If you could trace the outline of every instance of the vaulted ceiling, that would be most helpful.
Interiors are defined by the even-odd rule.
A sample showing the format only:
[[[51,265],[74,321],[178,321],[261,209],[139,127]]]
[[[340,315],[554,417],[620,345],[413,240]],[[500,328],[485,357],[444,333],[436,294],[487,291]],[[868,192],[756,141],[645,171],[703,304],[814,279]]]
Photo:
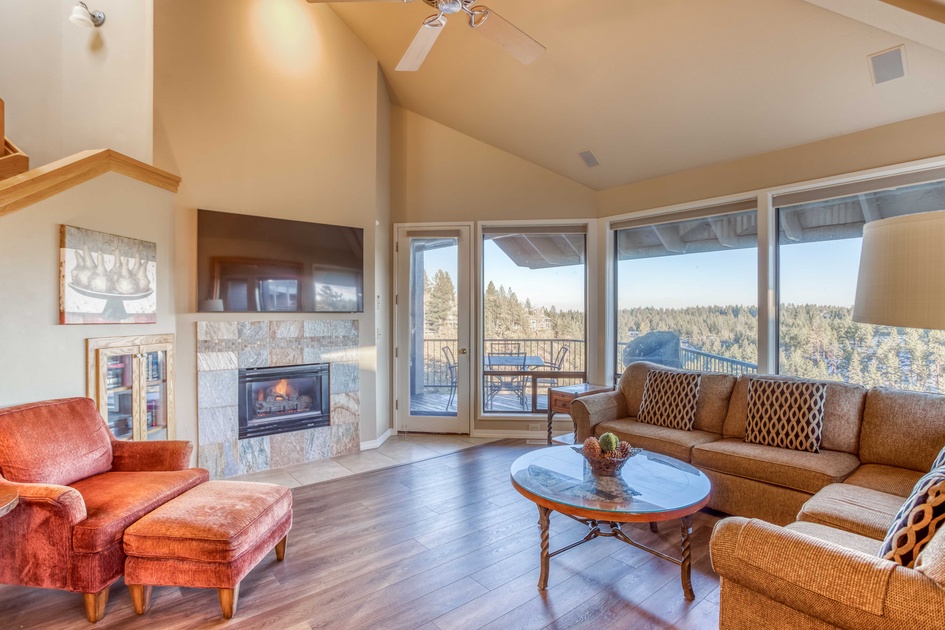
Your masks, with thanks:
[[[480,0],[548,47],[546,53],[526,67],[465,25],[463,17],[453,15],[419,73],[394,72],[395,66],[431,8],[419,0],[405,4],[396,2],[334,3],[332,7],[378,58],[397,104],[598,190],[699,166],[754,155],[945,110],[945,52],[814,5],[806,0],[541,0]],[[877,86],[872,86],[866,56],[905,43],[909,76]],[[602,164],[589,169],[577,154],[590,147]]]

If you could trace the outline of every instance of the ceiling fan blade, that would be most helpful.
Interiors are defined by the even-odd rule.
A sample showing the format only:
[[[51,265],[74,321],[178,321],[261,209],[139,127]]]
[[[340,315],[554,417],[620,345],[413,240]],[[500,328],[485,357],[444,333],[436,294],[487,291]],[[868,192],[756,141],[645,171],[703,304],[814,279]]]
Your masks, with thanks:
[[[474,27],[475,31],[483,35],[500,46],[509,54],[524,64],[530,64],[546,51],[545,47],[499,15],[493,9],[488,9],[488,16]],[[483,10],[487,7],[478,7]]]
[[[445,25],[445,20],[435,15],[436,19],[428,19],[423,23],[395,69],[397,71],[418,71]]]

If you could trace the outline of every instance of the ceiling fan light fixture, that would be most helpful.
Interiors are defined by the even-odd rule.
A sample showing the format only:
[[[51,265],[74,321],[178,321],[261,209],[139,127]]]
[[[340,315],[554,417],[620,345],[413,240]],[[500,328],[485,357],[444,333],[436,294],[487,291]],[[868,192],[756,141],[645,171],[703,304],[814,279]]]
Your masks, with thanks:
[[[84,2],[78,2],[74,7],[69,19],[70,22],[76,25],[89,28],[101,26],[105,20],[105,14],[101,11],[96,11],[90,10]]]

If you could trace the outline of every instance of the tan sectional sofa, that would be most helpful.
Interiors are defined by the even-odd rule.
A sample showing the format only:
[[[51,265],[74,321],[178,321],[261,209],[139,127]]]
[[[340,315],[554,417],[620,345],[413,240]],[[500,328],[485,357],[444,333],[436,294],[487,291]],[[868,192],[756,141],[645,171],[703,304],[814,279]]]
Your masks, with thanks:
[[[821,453],[800,452],[744,442],[748,383],[751,378],[795,380],[789,377],[702,375],[694,431],[688,432],[636,422],[648,371],[665,367],[637,362],[625,371],[615,392],[577,399],[571,406],[578,441],[610,430],[636,446],[682,459],[703,470],[713,483],[710,507],[736,516],[718,522],[711,543],[713,565],[722,578],[720,627],[724,629],[760,628],[945,629],[945,534],[935,536],[919,557],[913,569],[877,557],[883,539],[902,504],[945,444],[945,396],[828,382]]]

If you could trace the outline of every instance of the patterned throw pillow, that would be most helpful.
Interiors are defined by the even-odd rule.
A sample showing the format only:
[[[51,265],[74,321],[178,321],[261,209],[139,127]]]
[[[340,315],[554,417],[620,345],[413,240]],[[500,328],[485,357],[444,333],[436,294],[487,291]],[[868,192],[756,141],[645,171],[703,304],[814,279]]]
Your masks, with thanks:
[[[778,380],[754,379],[749,381],[747,403],[746,442],[817,453],[820,449],[822,435],[826,387],[824,383],[783,381]]]
[[[930,471],[934,470],[940,467],[945,466],[945,448],[944,446],[935,459],[931,467],[930,466]]]
[[[926,474],[917,483],[912,493],[905,502],[892,523],[885,537],[879,556],[907,567],[913,567],[916,560],[923,547],[930,541],[945,518],[945,467],[939,467]]]
[[[646,378],[640,409],[637,418],[640,422],[689,431],[693,430],[701,377],[700,373],[672,372],[651,369]]]

